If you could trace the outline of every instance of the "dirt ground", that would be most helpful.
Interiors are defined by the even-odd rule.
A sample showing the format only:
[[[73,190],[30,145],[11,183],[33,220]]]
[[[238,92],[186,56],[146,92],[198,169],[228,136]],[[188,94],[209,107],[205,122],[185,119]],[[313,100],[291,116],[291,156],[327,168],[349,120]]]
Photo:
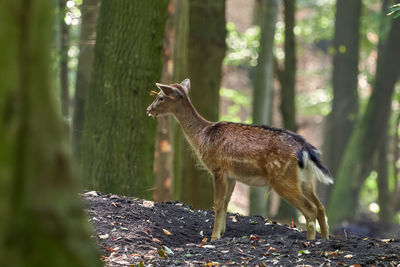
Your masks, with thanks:
[[[101,257],[107,266],[267,266],[400,266],[400,239],[376,239],[355,237],[348,235],[341,238],[331,236],[329,240],[306,241],[305,232],[296,228],[270,221],[259,216],[243,216],[236,214],[227,214],[227,229],[224,237],[216,241],[210,242],[214,213],[210,210],[194,210],[185,204],[178,202],[157,203],[136,198],[113,195],[107,195],[93,191],[82,193],[89,220],[93,225],[95,230],[94,237],[101,251]]]

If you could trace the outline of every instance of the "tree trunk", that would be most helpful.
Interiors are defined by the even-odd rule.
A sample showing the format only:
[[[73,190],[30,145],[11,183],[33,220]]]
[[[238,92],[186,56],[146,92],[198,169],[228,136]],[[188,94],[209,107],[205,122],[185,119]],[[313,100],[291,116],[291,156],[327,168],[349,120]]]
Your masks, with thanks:
[[[400,19],[394,19],[386,41],[379,49],[378,54],[376,77],[373,91],[368,103],[365,113],[352,134],[341,164],[339,168],[336,181],[329,204],[328,216],[333,227],[345,219],[351,219],[356,212],[357,202],[360,188],[364,180],[371,170],[371,165],[373,156],[382,144],[382,141],[387,132],[387,127],[391,109],[391,100],[394,87],[400,73],[400,53],[398,53],[398,47],[400,47]]]
[[[383,137],[382,144],[379,148],[377,160],[378,172],[378,204],[380,208],[379,211],[379,221],[386,223],[390,223],[393,216],[392,210],[392,206],[389,204],[391,200],[391,195],[389,190],[388,171],[387,147],[388,139],[387,134]]]
[[[284,79],[280,79],[281,91],[281,100],[280,109],[282,114],[283,128],[296,132],[297,131],[296,116],[295,94],[296,72],[296,43],[294,33],[295,20],[296,0],[284,0],[284,10],[285,32],[284,52],[285,50],[284,68],[281,75]],[[278,213],[275,217],[280,220],[288,222],[292,219],[296,218],[296,209],[285,201],[280,201],[280,205]]]
[[[81,26],[79,51],[79,60],[77,74],[76,86],[74,102],[74,111],[72,124],[72,136],[74,155],[76,162],[79,162],[82,135],[84,120],[84,112],[88,89],[90,82],[90,77],[92,70],[94,52],[94,48],[96,37],[96,25],[98,13],[99,0],[84,0],[80,9],[82,14],[81,17]]]
[[[225,43],[226,34],[225,15],[225,0],[191,0],[189,6],[189,23],[188,52],[188,73],[191,80],[191,89],[190,93],[192,102],[199,113],[207,119],[213,121],[218,120],[219,110],[219,92],[222,68],[222,62],[225,55],[226,46]],[[208,178],[208,174],[204,170],[200,170],[195,166],[197,161],[186,141],[183,155],[182,200],[190,204],[195,208],[211,208],[213,201],[213,191],[212,180]]]
[[[132,1],[127,0],[121,1],[106,0],[101,2],[100,12],[98,21],[93,72],[88,94],[82,143],[81,157],[83,173],[89,187],[101,191],[133,195],[151,200],[154,186],[153,167],[155,130],[155,121],[147,117],[146,108],[153,100],[148,91],[155,87],[154,83],[160,80],[162,67],[162,45],[168,2],[164,0]]]
[[[175,34],[173,58],[173,81],[178,82],[183,81],[187,76],[188,44],[189,22],[189,0],[177,0],[175,3],[175,15],[174,20]],[[173,193],[173,199],[182,200],[182,184],[183,156],[184,137],[179,125],[175,120],[171,120],[170,128],[173,138],[173,177],[172,181]]]
[[[68,63],[68,53],[70,37],[69,30],[69,26],[64,22],[66,6],[67,0],[59,0],[59,6],[60,44],[60,86],[61,108],[62,114],[64,119],[67,119],[69,115],[69,81],[68,76],[69,72]]]
[[[285,54],[283,75],[284,79],[281,82],[281,103],[280,107],[282,115],[283,123],[283,127],[294,132],[297,132],[296,115],[295,94],[296,72],[296,42],[294,34],[296,1],[294,0],[284,0],[284,10],[285,32],[285,37],[284,48]]]
[[[97,252],[90,239],[87,220],[78,197],[77,180],[72,167],[68,150],[69,146],[62,123],[59,108],[56,104],[53,86],[50,57],[51,45],[53,38],[52,31],[54,8],[53,1],[15,1],[2,1],[0,5],[0,18],[7,26],[0,27],[0,46],[3,54],[0,63],[0,156],[0,266],[101,266]]]
[[[275,25],[277,20],[277,16],[279,8],[279,4],[277,0],[265,0],[261,2],[261,13],[259,16],[261,33],[259,57],[255,71],[253,105],[253,123],[260,124],[270,125],[272,116],[273,83],[273,51],[274,43]],[[266,188],[258,188],[252,187],[250,190],[250,214],[258,214],[264,216],[267,214],[267,204],[264,198]]]
[[[348,142],[356,121],[358,110],[358,95],[357,91],[358,77],[359,45],[359,40],[361,5],[361,0],[347,1],[349,0],[338,0],[336,6],[336,13],[334,43],[335,53],[333,59],[333,74],[332,78],[333,92],[332,110],[326,122],[324,150],[324,160],[334,177],[335,177]]]
[[[171,200],[172,191],[173,163],[172,156],[173,158],[172,143],[172,133],[170,128],[171,120],[172,120],[171,116],[162,116],[157,118],[157,124],[155,146],[154,165],[155,185],[153,195],[154,200],[159,202]],[[175,0],[170,0],[168,8],[168,14],[166,22],[163,46],[163,66],[161,83],[166,84],[171,84],[173,81],[173,47],[175,31],[174,27],[175,5]]]

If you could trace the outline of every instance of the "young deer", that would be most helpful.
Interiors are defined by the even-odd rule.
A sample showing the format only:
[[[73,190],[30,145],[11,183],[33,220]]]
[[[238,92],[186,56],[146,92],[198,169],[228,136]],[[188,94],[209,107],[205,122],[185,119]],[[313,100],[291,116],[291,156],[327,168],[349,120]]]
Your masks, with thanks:
[[[214,188],[214,203],[215,217],[212,235],[212,241],[219,238],[225,233],[227,207],[237,180],[252,186],[270,186],[282,197],[292,205],[302,212],[306,219],[307,239],[316,239],[315,220],[319,221],[322,237],[327,239],[329,234],[324,208],[315,193],[312,181],[315,178],[326,184],[333,183],[328,170],[322,163],[318,151],[302,137],[290,131],[266,126],[250,125],[227,122],[209,122],[199,115],[191,103],[188,94],[190,87],[190,79],[185,79],[182,83],[167,85],[155,83],[160,90],[159,94],[153,91],[157,96],[153,103],[147,108],[148,115],[154,117],[165,114],[173,114],[180,124],[186,137],[201,161],[213,176]]]

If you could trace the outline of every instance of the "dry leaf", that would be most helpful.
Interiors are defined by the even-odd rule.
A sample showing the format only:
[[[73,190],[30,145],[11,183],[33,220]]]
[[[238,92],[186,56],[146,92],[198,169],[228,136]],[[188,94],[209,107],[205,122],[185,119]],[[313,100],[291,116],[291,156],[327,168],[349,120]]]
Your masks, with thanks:
[[[153,242],[160,244],[162,244],[162,241],[157,238],[153,238],[153,240],[152,238]]]
[[[352,256],[354,255],[348,254],[343,257],[346,259],[351,259],[354,257]]]
[[[154,202],[152,201],[144,200],[142,204],[144,206],[142,207],[150,208],[154,207]]]
[[[208,241],[208,238],[206,237],[204,237],[201,242],[200,245],[200,247],[204,246]]]
[[[105,235],[99,235],[99,238],[102,239],[106,239],[110,236],[107,234],[103,234]]]
[[[163,229],[164,234],[170,236],[168,235],[172,235],[172,233],[165,229]]]
[[[253,235],[251,234],[249,239],[252,240],[258,240],[260,237],[256,235]]]

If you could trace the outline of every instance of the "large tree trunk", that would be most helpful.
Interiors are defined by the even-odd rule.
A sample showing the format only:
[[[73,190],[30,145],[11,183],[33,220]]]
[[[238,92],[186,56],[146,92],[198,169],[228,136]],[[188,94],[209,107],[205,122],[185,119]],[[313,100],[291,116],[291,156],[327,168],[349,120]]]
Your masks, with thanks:
[[[120,1],[104,0],[101,5],[98,22],[93,73],[88,93],[82,144],[81,157],[83,174],[88,186],[94,189],[109,192],[133,195],[144,198],[152,199],[154,182],[153,167],[155,131],[155,121],[147,117],[146,108],[152,101],[149,91],[161,77],[162,63],[162,46],[168,1],[164,0],[132,1],[126,0]]]
[[[373,156],[379,149],[386,134],[388,122],[391,110],[391,99],[395,84],[398,79],[400,72],[400,53],[397,52],[400,45],[400,19],[393,19],[391,27],[387,39],[383,45],[379,47],[376,76],[374,89],[368,103],[365,113],[352,134],[345,152],[342,162],[338,171],[335,186],[330,199],[328,211],[328,216],[332,226],[336,225],[345,219],[351,219],[356,212],[357,202],[360,188],[364,180],[371,170]]]
[[[261,33],[259,57],[255,71],[253,101],[253,123],[260,124],[270,125],[272,116],[273,83],[273,53],[275,28],[279,8],[279,4],[277,0],[263,0],[260,6],[259,15],[257,15],[257,9],[254,16],[256,21],[259,21],[260,25]],[[252,187],[250,190],[250,214],[257,214],[265,216],[267,215],[267,204],[264,197],[266,188],[258,188]]]
[[[87,220],[78,197],[77,180],[72,168],[66,135],[62,125],[59,107],[55,105],[55,97],[51,88],[55,83],[52,79],[50,56],[52,37],[52,28],[54,7],[51,1],[2,1],[0,5],[0,17],[4,23],[0,28],[0,46],[3,54],[0,64],[0,156],[0,266],[101,266],[98,255],[90,239]]]
[[[226,34],[225,15],[225,0],[190,0],[189,17],[188,58],[188,73],[191,80],[191,89],[190,93],[192,102],[200,114],[209,120],[213,121],[218,120],[219,110],[219,92],[222,68],[222,61],[225,55],[226,46],[225,43]],[[183,155],[182,200],[192,205],[196,208],[211,208],[213,201],[213,190],[212,182],[205,170],[200,170],[195,166],[198,162],[186,141]]]
[[[99,0],[84,0],[80,9],[82,14],[81,19],[81,26],[79,51],[79,60],[77,74],[76,86],[74,102],[74,109],[72,125],[72,136],[74,155],[78,163],[79,161],[80,152],[81,146],[81,142],[84,120],[85,101],[86,102],[88,88],[90,83],[90,77],[92,70],[96,30],[96,25],[98,14],[98,10]]]
[[[333,92],[332,110],[326,122],[324,149],[324,160],[335,178],[341,160],[356,121],[358,110],[358,99],[357,86],[358,82],[359,38],[361,8],[361,0],[355,0],[351,1],[345,0],[338,0],[336,6],[336,13],[334,43],[335,53],[333,59],[333,74],[332,78]]]

